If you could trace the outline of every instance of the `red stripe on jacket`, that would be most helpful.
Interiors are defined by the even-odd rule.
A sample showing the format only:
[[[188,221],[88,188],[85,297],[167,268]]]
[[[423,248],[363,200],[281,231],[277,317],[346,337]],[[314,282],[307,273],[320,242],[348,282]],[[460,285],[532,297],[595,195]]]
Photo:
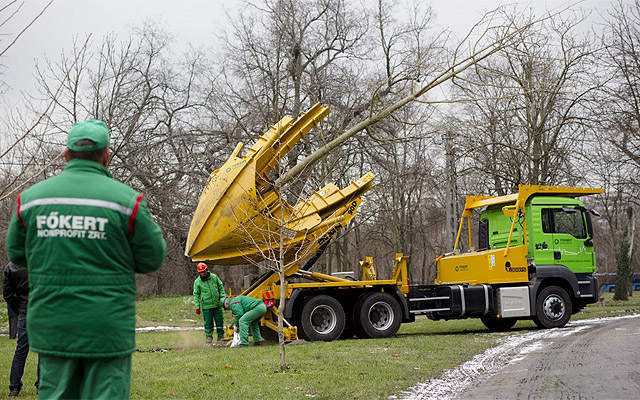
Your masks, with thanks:
[[[25,224],[24,223],[20,214],[21,196],[21,194],[20,193],[17,197],[17,210],[16,208],[17,217],[20,223],[25,230],[26,230]]]
[[[135,217],[137,214],[139,207],[140,202],[143,198],[143,195],[139,195],[137,198],[130,217],[128,234],[131,235],[133,231],[133,225]]]

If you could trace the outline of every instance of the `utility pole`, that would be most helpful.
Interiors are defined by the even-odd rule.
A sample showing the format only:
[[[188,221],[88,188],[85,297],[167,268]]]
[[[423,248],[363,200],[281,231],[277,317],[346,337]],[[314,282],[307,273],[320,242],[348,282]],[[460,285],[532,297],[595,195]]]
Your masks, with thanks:
[[[443,136],[444,146],[445,144],[446,163],[445,167],[446,179],[446,245],[447,251],[452,251],[455,243],[455,239],[457,232],[457,226],[458,210],[456,198],[457,191],[455,163],[454,135],[451,131],[447,131]]]

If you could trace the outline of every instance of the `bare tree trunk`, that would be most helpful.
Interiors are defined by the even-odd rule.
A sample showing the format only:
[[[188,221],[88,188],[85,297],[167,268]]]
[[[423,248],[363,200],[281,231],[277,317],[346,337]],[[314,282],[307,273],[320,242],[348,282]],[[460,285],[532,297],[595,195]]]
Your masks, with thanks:
[[[280,290],[279,296],[280,300],[278,308],[278,338],[279,344],[280,366],[283,371],[289,368],[286,363],[285,344],[283,329],[284,329],[283,321],[285,310],[285,301],[286,297],[285,282],[285,266],[283,257],[281,255],[279,266]]]
[[[628,255],[627,256],[631,263],[633,259],[632,256],[634,245],[635,223],[635,210],[633,206],[630,206],[627,211],[628,215],[629,223],[629,235],[628,239],[629,243]],[[629,273],[627,282],[631,283],[628,286],[629,290],[628,291],[629,298],[633,296],[632,280],[631,278],[633,273],[631,267],[628,273]]]
[[[284,239],[284,235],[280,235],[279,240],[279,247],[280,251],[278,265],[278,269],[280,288],[278,314],[278,340],[279,344],[280,366],[282,371],[287,369],[285,348],[284,327],[283,321],[285,310],[286,293],[285,286],[285,272],[286,266],[284,258],[285,250]],[[281,194],[278,199],[280,204],[280,224],[283,228],[286,224],[284,209],[285,209],[285,202]]]
[[[633,207],[634,206],[630,206],[627,212],[629,224],[629,239],[628,237],[629,244],[628,257],[630,261],[632,259],[632,255],[634,243],[635,225],[635,211]]]

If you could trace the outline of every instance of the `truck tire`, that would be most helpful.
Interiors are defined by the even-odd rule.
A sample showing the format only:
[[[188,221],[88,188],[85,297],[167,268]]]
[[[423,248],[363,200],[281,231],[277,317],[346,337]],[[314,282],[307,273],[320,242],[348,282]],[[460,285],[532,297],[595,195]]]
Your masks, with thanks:
[[[335,298],[325,295],[311,296],[303,306],[299,323],[304,333],[304,337],[312,341],[330,341],[338,339],[344,330],[345,324],[345,314],[342,306]]]
[[[490,330],[494,332],[502,332],[507,331],[513,327],[517,321],[515,318],[497,318],[489,316],[482,316],[481,319],[482,323]]]
[[[541,290],[536,300],[536,316],[532,319],[536,325],[541,328],[559,328],[565,326],[571,316],[572,305],[570,297],[565,290],[557,286],[549,286]]]
[[[391,295],[387,293],[375,292],[361,297],[354,308],[354,327],[357,335],[361,338],[384,338],[393,336],[398,330],[402,321],[402,311],[399,302]]]
[[[265,326],[260,326],[260,333],[263,340],[265,341],[278,343],[279,339],[278,336],[278,332],[274,331],[271,329]]]

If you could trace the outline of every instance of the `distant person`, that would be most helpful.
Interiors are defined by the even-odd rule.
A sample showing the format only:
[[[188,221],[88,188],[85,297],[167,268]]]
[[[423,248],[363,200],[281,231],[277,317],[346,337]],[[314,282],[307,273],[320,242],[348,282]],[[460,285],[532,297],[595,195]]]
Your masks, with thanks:
[[[222,303],[225,297],[225,293],[223,283],[217,276],[209,271],[206,263],[199,263],[197,266],[199,277],[195,279],[193,289],[194,304],[196,308],[196,314],[202,314],[204,321],[204,326],[206,343],[212,343],[213,335],[214,319],[216,328],[218,341],[224,341],[224,323],[222,307]]]
[[[10,371],[9,388],[10,392],[8,397],[18,397],[23,385],[22,379],[24,372],[25,364],[29,351],[29,343],[26,325],[26,319],[29,289],[27,269],[10,262],[4,267],[3,292],[3,296],[10,310],[17,316],[17,343]],[[39,383],[37,378],[35,385],[37,391]],[[39,362],[38,364],[38,378],[39,376]]]
[[[109,131],[102,121],[90,120],[74,124],[67,137],[66,166],[61,174],[36,184],[19,195],[6,238],[7,253],[12,262],[27,266],[31,288],[27,324],[31,349],[41,355],[40,397],[46,399],[118,399],[129,398],[131,375],[131,355],[135,348],[135,272],[146,273],[157,270],[162,264],[166,254],[166,245],[159,227],[152,219],[143,196],[128,186],[113,179],[106,167],[109,159]]]
[[[224,303],[225,309],[230,309],[235,319],[235,324],[238,329],[240,338],[240,347],[244,347],[249,345],[248,337],[250,328],[255,346],[260,346],[262,343],[262,338],[260,333],[260,329],[258,321],[263,317],[266,312],[267,308],[262,300],[246,296],[239,296],[232,298],[225,298]]]

